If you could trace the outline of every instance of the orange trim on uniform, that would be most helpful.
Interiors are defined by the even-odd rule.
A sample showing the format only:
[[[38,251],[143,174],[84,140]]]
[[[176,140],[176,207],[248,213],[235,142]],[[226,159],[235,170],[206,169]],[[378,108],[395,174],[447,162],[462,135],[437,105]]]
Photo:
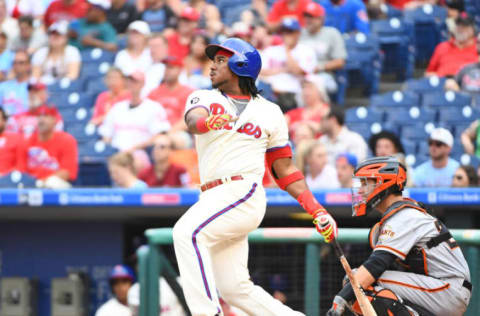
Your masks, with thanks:
[[[375,247],[373,243],[373,234],[375,231],[376,227],[380,225],[379,221],[378,223],[375,224],[371,229],[369,235],[369,243],[371,248],[374,249]]]
[[[424,213],[428,213],[425,210],[420,207],[408,204],[408,205],[403,204],[397,208],[392,210],[393,211],[388,212],[388,214],[382,218],[381,219],[379,223],[382,224],[389,218],[395,214],[397,212],[404,208],[409,207],[413,208]]]
[[[379,245],[374,248],[374,249],[381,248],[385,248],[394,252],[400,255],[404,258],[406,258],[406,254],[405,254],[402,252],[394,248],[384,245]]]
[[[424,266],[424,271],[425,275],[429,276],[428,271],[428,269],[427,258],[425,250],[423,248],[421,249],[422,253],[423,260]]]
[[[416,290],[420,290],[426,292],[432,293],[442,291],[447,289],[451,286],[449,285],[451,284],[447,283],[443,286],[436,288],[430,289],[421,287],[414,285],[409,284],[397,281],[391,280],[381,279],[381,278],[376,281],[380,282],[387,283],[408,287]]]

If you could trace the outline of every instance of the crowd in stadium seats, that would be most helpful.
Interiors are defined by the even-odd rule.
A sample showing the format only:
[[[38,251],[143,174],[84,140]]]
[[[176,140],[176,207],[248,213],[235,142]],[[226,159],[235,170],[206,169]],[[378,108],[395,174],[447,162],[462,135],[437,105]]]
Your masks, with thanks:
[[[350,173],[357,163],[370,155],[396,155],[409,166],[409,186],[478,186],[477,168],[480,163],[479,120],[480,108],[480,68],[477,29],[480,24],[480,4],[472,0],[197,0],[54,0],[44,1],[22,0],[0,0],[0,172],[3,176],[2,186],[33,185],[56,188],[75,186],[109,186],[131,188],[154,187],[194,187],[200,183],[193,137],[187,132],[183,117],[183,109],[188,95],[196,89],[210,89],[209,69],[210,62],[204,52],[206,46],[234,35],[250,42],[261,52],[263,67],[257,84],[262,90],[262,95],[280,105],[287,120],[296,162],[312,188],[333,188],[348,187]],[[345,101],[356,87],[370,101],[368,106],[345,107]],[[402,85],[404,90],[380,92],[384,77],[394,73],[394,81]],[[265,185],[273,186],[270,175],[266,172]]]

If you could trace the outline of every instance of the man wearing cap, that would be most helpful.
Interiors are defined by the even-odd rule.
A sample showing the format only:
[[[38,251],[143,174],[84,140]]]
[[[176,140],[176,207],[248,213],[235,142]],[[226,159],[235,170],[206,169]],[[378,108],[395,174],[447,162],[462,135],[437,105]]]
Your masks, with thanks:
[[[284,112],[297,107],[295,99],[297,94],[301,93],[301,79],[306,75],[310,74],[315,70],[316,64],[316,57],[313,49],[299,42],[301,26],[298,20],[293,18],[285,18],[282,22],[280,29],[282,35],[283,41],[282,45],[271,46],[265,49],[262,54],[262,61],[263,67],[261,71],[261,75],[266,81],[272,85],[272,88],[278,98],[278,103]]]
[[[4,175],[18,168],[18,160],[21,154],[22,145],[22,137],[18,133],[14,133],[6,131],[6,125],[8,117],[6,113],[2,107],[0,107],[0,176]]]
[[[127,301],[128,293],[135,281],[135,275],[131,268],[125,265],[115,265],[110,273],[109,282],[113,297],[105,303],[96,311],[95,316],[131,316],[131,312]]]
[[[431,58],[425,74],[427,76],[434,75],[442,77],[447,76],[454,76],[464,65],[476,62],[478,61],[477,45],[476,40],[474,22],[472,18],[463,14],[457,18],[456,23],[455,31],[452,38],[447,41],[442,42],[437,45]]]
[[[102,126],[100,128],[100,132],[105,142],[109,143],[116,148],[123,151],[131,151],[142,150],[152,145],[156,136],[160,133],[166,132],[170,129],[170,125],[167,119],[167,114],[161,104],[149,99],[145,99],[141,97],[141,91],[144,85],[145,77],[142,72],[137,71],[131,74],[128,78],[128,88],[131,94],[131,99],[117,103],[111,109],[106,116]]]
[[[178,21],[177,30],[167,37],[168,45],[168,55],[172,56],[176,56],[183,61],[185,57],[189,54],[190,48],[189,48],[193,38],[194,33],[198,26],[198,22],[200,18],[200,14],[193,8],[188,6],[183,9],[182,10]]]
[[[112,0],[110,9],[107,12],[107,19],[119,35],[127,32],[127,27],[134,21],[139,20],[141,17],[137,10],[136,6],[126,0]]]
[[[31,66],[28,54],[24,51],[19,51],[15,53],[13,64],[13,71],[15,78],[4,82],[0,83],[0,103],[9,116],[24,112],[28,109],[28,92],[27,87],[31,74]]]
[[[413,184],[417,187],[450,187],[454,173],[459,166],[459,162],[449,157],[454,141],[452,134],[446,128],[436,128],[431,133],[428,140],[430,159],[414,169],[413,180]]]
[[[184,124],[182,119],[183,115],[183,110],[189,94],[194,90],[187,86],[180,84],[178,80],[180,74],[183,68],[183,62],[178,58],[174,56],[169,56],[164,61],[166,67],[162,83],[147,96],[149,98],[163,105],[166,111],[168,119],[174,130],[183,129]]]
[[[149,26],[146,22],[138,20],[133,22],[128,26],[127,33],[127,47],[119,52],[116,56],[114,64],[117,68],[121,69],[123,73],[127,75],[137,71],[146,72],[152,64],[152,60],[148,46],[148,38],[151,34]]]
[[[48,93],[45,85],[41,83],[28,84],[29,98],[29,106],[28,111],[17,114],[9,118],[7,126],[8,131],[21,134],[27,140],[35,131],[38,124],[39,108],[43,105],[47,105]],[[55,130],[59,131],[63,130],[63,120],[61,115],[57,110],[55,119],[56,121]]]
[[[177,19],[175,14],[165,0],[147,0],[147,8],[143,11],[142,16],[142,20],[148,23],[152,32],[157,33],[162,32],[168,28],[174,28],[177,22]]]
[[[323,80],[324,85],[328,92],[334,93],[338,87],[332,74],[331,73],[344,67],[347,54],[344,41],[339,31],[335,27],[324,26],[325,15],[325,11],[323,7],[315,2],[311,2],[306,6],[304,14],[305,25],[300,38],[300,43],[309,46],[315,51],[317,59],[317,65],[314,72],[317,75]]]
[[[55,0],[50,3],[47,9],[44,16],[44,26],[48,27],[55,22],[63,20],[71,21],[78,18],[83,18],[86,14],[89,7],[88,3],[84,0]]]
[[[325,8],[326,14],[326,18],[325,25],[335,27],[342,33],[346,33],[359,32],[369,34],[370,32],[368,17],[365,5],[362,0],[323,0],[319,3]]]
[[[357,159],[354,154],[348,153],[344,153],[337,156],[336,161],[336,168],[338,180],[341,188],[352,188],[352,179],[357,163]]]
[[[70,27],[70,44],[75,46],[80,49],[91,48],[97,47],[106,50],[113,51],[117,51],[116,36],[116,31],[106,19],[106,13],[111,5],[109,0],[88,0],[90,6],[85,17],[71,22]]]
[[[56,108],[42,104],[37,110],[38,118],[37,131],[26,141],[20,157],[20,170],[26,172],[38,179],[42,180],[42,186],[54,188],[62,188],[69,187],[69,181],[73,181],[77,178],[78,168],[78,163],[77,142],[73,136],[65,132],[55,130],[55,126],[57,122],[58,112]]]

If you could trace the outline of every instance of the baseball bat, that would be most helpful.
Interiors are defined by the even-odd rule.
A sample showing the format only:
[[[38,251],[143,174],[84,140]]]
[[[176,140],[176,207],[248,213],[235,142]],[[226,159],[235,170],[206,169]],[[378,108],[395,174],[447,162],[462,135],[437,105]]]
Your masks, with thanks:
[[[370,302],[367,298],[357,279],[353,273],[340,245],[335,238],[332,242],[338,257],[352,285],[353,290],[358,302],[363,315],[366,316],[377,316],[377,315]]]

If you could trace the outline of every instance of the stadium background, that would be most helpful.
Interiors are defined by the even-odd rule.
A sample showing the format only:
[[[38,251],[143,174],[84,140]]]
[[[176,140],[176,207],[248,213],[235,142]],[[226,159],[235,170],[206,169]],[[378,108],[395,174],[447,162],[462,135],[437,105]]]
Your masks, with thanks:
[[[82,50],[82,67],[80,76],[76,81],[62,80],[48,86],[51,102],[56,105],[63,117],[66,131],[75,136],[79,145],[79,176],[72,189],[60,190],[35,189],[35,180],[27,175],[10,174],[0,179],[0,277],[24,277],[35,281],[38,294],[38,315],[51,315],[51,282],[53,278],[64,278],[70,273],[85,273],[89,281],[87,315],[94,315],[94,311],[110,297],[108,274],[113,266],[120,263],[136,265],[135,251],[145,242],[144,231],[149,228],[172,227],[177,218],[196,200],[198,193],[196,189],[156,189],[134,190],[110,189],[111,183],[106,166],[106,159],[116,151],[102,143],[95,129],[88,128],[96,95],[106,89],[103,77],[116,56],[106,51]],[[405,148],[408,162],[413,168],[429,157],[421,143],[427,138],[430,125],[447,127],[455,137],[455,145],[451,155],[463,163],[478,167],[478,157],[464,153],[459,140],[461,132],[479,116],[477,97],[463,93],[445,92],[442,86],[446,78],[438,77],[423,78],[423,72],[435,46],[449,37],[446,26],[447,10],[442,6],[434,6],[432,11],[421,7],[413,13],[406,13],[386,4],[382,9],[382,19],[370,23],[371,34],[344,34],[349,55],[345,68],[335,74],[340,89],[332,98],[332,103],[346,109],[347,126],[367,138],[381,130],[390,130],[399,135]],[[278,246],[252,246],[250,262],[253,278],[272,292],[277,289],[286,292],[290,305],[301,310],[303,306],[304,255],[302,247],[287,244]],[[477,229],[480,225],[477,214],[480,201],[480,190],[475,188],[461,189],[412,189],[407,193],[433,207],[434,211],[450,228]],[[310,227],[310,223],[292,214],[302,212],[293,200],[277,189],[269,189],[269,205],[263,227]],[[334,214],[343,227],[369,227],[376,219],[370,218],[355,221],[350,218],[349,193],[345,190],[315,190],[316,197]],[[327,308],[344,275],[330,249],[322,246],[322,311]],[[210,1],[218,6],[224,25],[232,25],[250,5],[250,1]],[[358,265],[369,251],[363,245],[346,245],[352,267]],[[479,4],[473,0],[464,0],[465,9],[480,26]],[[175,263],[170,249],[166,249],[169,259]],[[268,84],[262,83],[265,93],[269,92]],[[421,115],[411,114],[414,106]],[[269,7],[276,1],[266,1]]]

